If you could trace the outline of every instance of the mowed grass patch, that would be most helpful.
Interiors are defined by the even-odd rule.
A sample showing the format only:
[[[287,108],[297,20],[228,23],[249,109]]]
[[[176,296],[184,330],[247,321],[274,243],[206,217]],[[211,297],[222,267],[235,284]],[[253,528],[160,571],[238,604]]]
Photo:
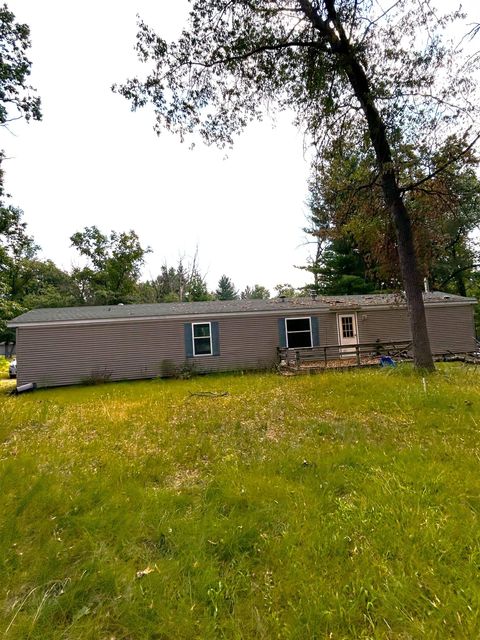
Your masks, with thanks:
[[[1,573],[0,632],[6,638],[132,639],[209,638],[474,638],[480,635],[478,574],[480,569],[479,374],[476,369],[448,364],[424,380],[407,367],[388,370],[360,370],[294,378],[265,374],[212,376],[184,381],[154,381],[46,390],[17,397],[8,397],[9,381],[0,382],[0,569]],[[204,392],[228,392],[228,396],[191,395]]]

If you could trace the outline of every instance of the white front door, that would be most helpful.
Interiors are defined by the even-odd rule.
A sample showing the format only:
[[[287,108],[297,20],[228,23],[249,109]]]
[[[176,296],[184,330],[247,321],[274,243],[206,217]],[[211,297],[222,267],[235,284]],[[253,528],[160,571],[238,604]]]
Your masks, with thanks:
[[[339,343],[342,347],[356,345],[358,341],[357,318],[355,313],[351,314],[338,314],[337,316],[339,340]],[[355,349],[342,348],[340,351],[342,357],[355,355]]]

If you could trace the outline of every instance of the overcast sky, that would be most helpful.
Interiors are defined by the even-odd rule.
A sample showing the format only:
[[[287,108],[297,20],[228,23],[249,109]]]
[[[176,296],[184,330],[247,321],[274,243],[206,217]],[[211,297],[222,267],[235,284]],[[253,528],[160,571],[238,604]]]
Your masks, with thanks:
[[[291,117],[284,113],[273,129],[271,121],[251,126],[228,153],[198,144],[193,151],[167,132],[158,137],[153,133],[153,113],[148,108],[132,114],[127,100],[111,92],[111,85],[136,75],[140,68],[134,50],[137,12],[166,39],[174,39],[184,23],[188,6],[187,0],[84,0],[80,3],[57,0],[7,0],[7,4],[20,21],[28,23],[31,29],[32,48],[29,55],[33,63],[31,81],[42,98],[43,120],[38,123],[13,123],[10,133],[2,129],[0,147],[6,150],[6,186],[14,203],[24,210],[28,228],[42,248],[42,254],[67,270],[78,261],[68,238],[76,231],[95,224],[104,232],[135,229],[144,245],[152,249],[145,266],[144,277],[155,277],[164,261],[174,265],[182,255],[188,263],[198,246],[200,265],[212,290],[225,272],[239,288],[258,283],[271,288],[278,283],[306,284],[305,274],[292,266],[304,263],[308,250],[302,230],[308,210],[305,204],[309,164],[302,135],[291,124]],[[473,21],[480,21],[480,12],[474,0],[463,4]]]

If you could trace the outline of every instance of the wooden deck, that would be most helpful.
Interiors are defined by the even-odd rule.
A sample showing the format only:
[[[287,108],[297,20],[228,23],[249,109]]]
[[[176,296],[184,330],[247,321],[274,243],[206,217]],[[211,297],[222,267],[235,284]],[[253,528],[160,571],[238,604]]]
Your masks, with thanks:
[[[399,341],[382,343],[378,342],[372,343],[362,343],[350,346],[334,345],[298,349],[278,348],[278,367],[280,372],[287,375],[305,374],[335,369],[344,369],[379,366],[383,364],[385,366],[412,360],[412,341]],[[435,361],[459,361],[467,364],[480,365],[480,350],[473,353],[458,353],[448,352],[434,355]]]
[[[411,349],[412,345],[411,341],[401,341],[380,343],[378,341],[374,343],[361,343],[349,346],[344,346],[336,344],[307,348],[298,349],[278,348],[279,371],[286,373],[306,373],[325,370],[353,368],[371,366],[380,366],[383,357],[384,365],[412,359]]]

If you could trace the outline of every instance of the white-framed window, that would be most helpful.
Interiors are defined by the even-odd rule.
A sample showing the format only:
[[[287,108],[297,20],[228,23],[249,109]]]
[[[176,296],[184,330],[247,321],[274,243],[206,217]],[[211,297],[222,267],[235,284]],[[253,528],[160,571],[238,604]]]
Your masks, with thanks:
[[[305,318],[285,318],[285,327],[287,346],[289,348],[301,348],[312,347],[312,341],[311,320],[310,316]]]
[[[193,356],[212,355],[212,339],[211,322],[206,322],[204,323],[193,323],[192,326]]]
[[[342,338],[351,338],[355,337],[354,328],[354,320],[353,316],[341,316],[341,322]]]

